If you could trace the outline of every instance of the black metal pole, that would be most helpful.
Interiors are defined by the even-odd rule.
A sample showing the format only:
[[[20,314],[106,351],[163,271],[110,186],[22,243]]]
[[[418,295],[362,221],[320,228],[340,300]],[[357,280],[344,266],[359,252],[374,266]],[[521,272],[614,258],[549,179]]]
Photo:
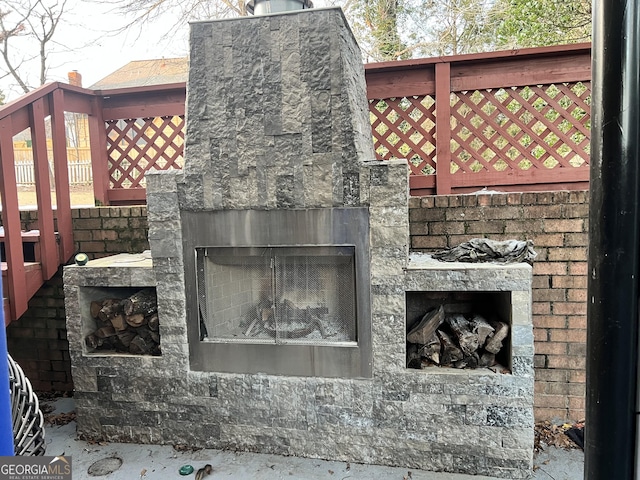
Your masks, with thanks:
[[[585,480],[621,480],[637,478],[636,466],[638,406],[638,348],[640,247],[640,0],[594,0],[592,68],[593,72],[589,255],[587,354]]]

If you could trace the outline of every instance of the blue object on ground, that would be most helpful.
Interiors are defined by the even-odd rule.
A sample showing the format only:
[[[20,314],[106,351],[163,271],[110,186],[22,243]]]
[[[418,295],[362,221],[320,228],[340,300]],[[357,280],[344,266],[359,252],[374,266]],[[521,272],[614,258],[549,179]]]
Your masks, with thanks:
[[[14,456],[14,447],[12,425],[10,388],[9,379],[8,353],[6,339],[6,329],[4,323],[4,306],[0,310],[0,318],[2,325],[0,336],[0,456]],[[0,291],[2,291],[2,281],[0,276]]]

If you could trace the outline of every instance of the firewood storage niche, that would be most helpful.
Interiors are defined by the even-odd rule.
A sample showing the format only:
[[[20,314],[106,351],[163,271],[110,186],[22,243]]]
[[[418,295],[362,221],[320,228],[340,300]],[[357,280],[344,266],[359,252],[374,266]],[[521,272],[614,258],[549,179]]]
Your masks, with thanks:
[[[366,377],[371,375],[368,245],[368,216],[363,208],[334,208],[318,210],[193,212],[182,217],[185,228],[192,231],[184,248],[191,250],[186,262],[188,302],[198,307],[191,309],[188,324],[191,367],[196,370],[230,372],[335,377]]]
[[[79,300],[82,322],[83,354],[98,356],[128,354],[161,356],[159,316],[157,310],[157,297],[155,287],[80,287],[79,292]]]
[[[407,311],[407,367],[413,369],[422,369],[436,366],[463,369],[487,368],[502,373],[510,372],[512,367],[510,330],[512,314],[511,291],[451,291],[447,292],[427,291],[410,291],[406,293]],[[432,314],[431,338],[436,340],[435,349],[431,339],[415,340],[410,333],[416,330],[429,314]],[[478,321],[482,322],[486,328],[484,335],[478,332]],[[442,318],[437,319],[437,309],[442,309]],[[434,351],[437,355],[428,355]]]

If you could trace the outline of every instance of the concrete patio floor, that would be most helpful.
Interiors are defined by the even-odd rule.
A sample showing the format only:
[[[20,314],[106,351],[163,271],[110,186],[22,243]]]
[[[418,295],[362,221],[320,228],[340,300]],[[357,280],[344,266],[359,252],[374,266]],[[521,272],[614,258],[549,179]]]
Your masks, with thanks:
[[[76,439],[75,421],[63,426],[46,426],[47,455],[71,455],[73,464],[73,476],[75,480],[95,478],[114,480],[194,479],[195,473],[183,477],[177,472],[182,465],[192,465],[196,470],[210,464],[214,471],[204,479],[256,480],[277,480],[284,479],[309,480],[489,480],[493,477],[428,472],[419,470],[396,467],[379,466],[262,454],[243,453],[206,449],[195,451],[178,452],[171,446],[109,443],[104,445],[92,444]],[[579,450],[565,450],[550,447],[536,456],[534,462],[536,468],[531,478],[539,480],[581,480],[583,476],[583,452]],[[97,461],[113,457],[122,458],[122,465],[115,471],[98,477],[88,473],[88,468]],[[75,406],[72,398],[60,398],[52,402],[42,402],[54,406],[53,414],[72,412]]]

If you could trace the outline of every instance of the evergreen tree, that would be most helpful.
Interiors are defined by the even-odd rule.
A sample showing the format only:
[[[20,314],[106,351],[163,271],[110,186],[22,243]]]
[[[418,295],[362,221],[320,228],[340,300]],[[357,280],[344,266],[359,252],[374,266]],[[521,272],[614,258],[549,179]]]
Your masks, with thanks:
[[[499,0],[493,7],[493,15],[501,19],[495,29],[495,46],[499,48],[516,48],[553,45],[591,41],[591,2],[587,0]]]

